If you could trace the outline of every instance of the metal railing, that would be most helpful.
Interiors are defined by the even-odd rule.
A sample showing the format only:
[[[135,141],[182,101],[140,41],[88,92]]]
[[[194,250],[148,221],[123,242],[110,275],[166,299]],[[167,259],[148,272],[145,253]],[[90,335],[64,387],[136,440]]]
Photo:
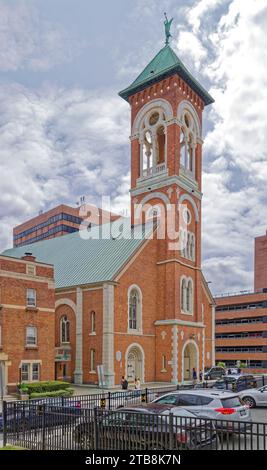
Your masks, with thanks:
[[[255,423],[235,421],[180,417],[171,412],[167,414],[155,414],[122,410],[84,409],[72,407],[61,407],[46,405],[41,405],[31,402],[13,402],[4,404],[4,444],[10,444],[33,450],[152,450],[180,450],[184,449],[193,450],[197,449],[234,450],[267,450],[267,423]]]
[[[217,293],[213,295],[214,299],[219,298],[229,297],[250,295],[267,292],[263,289],[257,289],[251,290],[253,289],[247,289],[249,290],[244,290],[233,292],[229,292]]]
[[[62,407],[67,406],[72,406],[84,409],[90,409],[99,408],[110,410],[114,410],[121,407],[133,404],[148,403],[160,396],[170,392],[182,390],[197,389],[206,389],[214,387],[216,381],[212,381],[194,382],[176,385],[172,385],[153,388],[143,388],[139,390],[130,389],[126,390],[120,390],[109,392],[104,392],[96,394],[78,395],[67,397],[39,398],[29,400],[31,403],[42,404],[51,404]],[[244,389],[255,388],[267,385],[267,375],[254,375],[253,378],[243,379],[242,378],[241,389],[238,384],[227,382],[227,374],[224,380],[224,389],[229,391],[238,392]],[[17,404],[21,403],[24,404],[24,401],[16,401]],[[220,380],[220,389],[222,389],[223,384]]]

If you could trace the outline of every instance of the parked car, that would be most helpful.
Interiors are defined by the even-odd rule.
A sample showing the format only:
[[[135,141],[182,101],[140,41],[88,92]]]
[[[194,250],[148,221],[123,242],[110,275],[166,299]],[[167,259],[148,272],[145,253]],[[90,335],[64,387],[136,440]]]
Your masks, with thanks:
[[[252,375],[244,374],[241,374],[237,375],[227,375],[223,377],[219,380],[214,383],[213,388],[219,389],[222,390],[228,390],[232,391],[237,392],[251,388],[253,388],[257,387],[257,382],[256,378]]]
[[[205,370],[204,375],[204,379],[207,380],[212,380],[220,378],[226,374],[226,372],[224,368],[220,366],[216,366],[206,369]]]
[[[259,388],[246,390],[239,394],[240,397],[243,403],[244,403],[251,408],[258,407],[256,406],[262,407],[267,406],[267,386],[264,386]]]
[[[238,394],[232,392],[206,389],[207,390],[199,390],[177,391],[167,394],[155,400],[154,403],[163,404],[170,404],[176,407],[185,409],[192,412],[197,416],[205,416],[211,419],[229,421],[229,423],[220,425],[220,423],[217,425],[229,430],[234,428],[232,421],[238,422],[238,428],[247,427],[247,424],[252,422],[251,414],[249,408],[242,403]]]
[[[71,422],[75,422],[75,420],[81,416],[81,408],[78,402],[77,403],[65,404],[63,407],[53,403],[53,398],[49,403],[48,399],[39,400],[33,403],[29,402],[24,406],[8,409],[6,423],[7,431],[11,433],[25,432],[31,429],[37,429],[43,427],[43,417],[45,411],[45,427],[54,427]],[[4,422],[2,413],[0,413],[0,432],[3,432]]]
[[[228,368],[227,370],[227,374],[229,375],[233,375],[240,374],[240,369],[238,368]]]
[[[169,422],[169,416],[174,407],[171,405],[165,405],[151,403],[142,405],[136,405],[115,411],[105,412],[99,416],[98,423],[98,437],[101,449],[102,446],[109,449],[128,449],[132,446],[136,449],[169,449],[170,434],[173,429],[173,440],[174,446],[178,449],[200,449],[215,448],[217,439],[214,425],[210,420],[206,421],[197,419],[193,412],[186,410],[175,410],[173,426],[170,428]],[[86,449],[94,449],[94,427],[92,422],[79,423],[74,430],[74,438],[79,447]]]

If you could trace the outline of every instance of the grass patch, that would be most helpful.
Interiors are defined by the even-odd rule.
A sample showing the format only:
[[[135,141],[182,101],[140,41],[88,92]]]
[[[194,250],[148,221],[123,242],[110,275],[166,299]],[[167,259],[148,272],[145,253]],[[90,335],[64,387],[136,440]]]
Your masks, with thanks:
[[[0,450],[25,450],[24,448],[15,446],[7,445],[7,446],[0,448]]]

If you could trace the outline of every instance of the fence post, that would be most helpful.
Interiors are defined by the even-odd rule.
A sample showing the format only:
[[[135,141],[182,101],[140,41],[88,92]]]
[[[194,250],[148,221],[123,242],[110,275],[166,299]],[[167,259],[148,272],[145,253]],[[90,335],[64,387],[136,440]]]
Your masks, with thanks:
[[[45,416],[46,412],[46,407],[44,403],[42,406],[42,450],[45,450],[45,442],[46,422]]]
[[[108,395],[108,408],[110,411],[111,407],[111,393],[109,390]]]
[[[147,404],[148,402],[148,390],[146,387],[145,392],[145,398]]]
[[[7,402],[5,401],[3,401],[3,447],[5,447],[7,443]]]
[[[174,437],[173,420],[173,413],[170,413],[169,416],[169,450],[173,450],[174,448]]]
[[[98,412],[97,408],[94,408],[94,441],[94,449],[97,450],[98,450],[99,446],[99,441],[98,424]]]

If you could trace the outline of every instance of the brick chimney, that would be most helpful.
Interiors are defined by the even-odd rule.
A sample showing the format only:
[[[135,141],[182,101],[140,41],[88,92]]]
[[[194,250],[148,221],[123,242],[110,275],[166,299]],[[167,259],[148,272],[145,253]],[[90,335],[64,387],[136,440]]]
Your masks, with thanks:
[[[25,254],[20,258],[23,260],[28,261],[35,262],[36,258],[36,257],[32,255],[33,254],[29,252],[25,252]]]

